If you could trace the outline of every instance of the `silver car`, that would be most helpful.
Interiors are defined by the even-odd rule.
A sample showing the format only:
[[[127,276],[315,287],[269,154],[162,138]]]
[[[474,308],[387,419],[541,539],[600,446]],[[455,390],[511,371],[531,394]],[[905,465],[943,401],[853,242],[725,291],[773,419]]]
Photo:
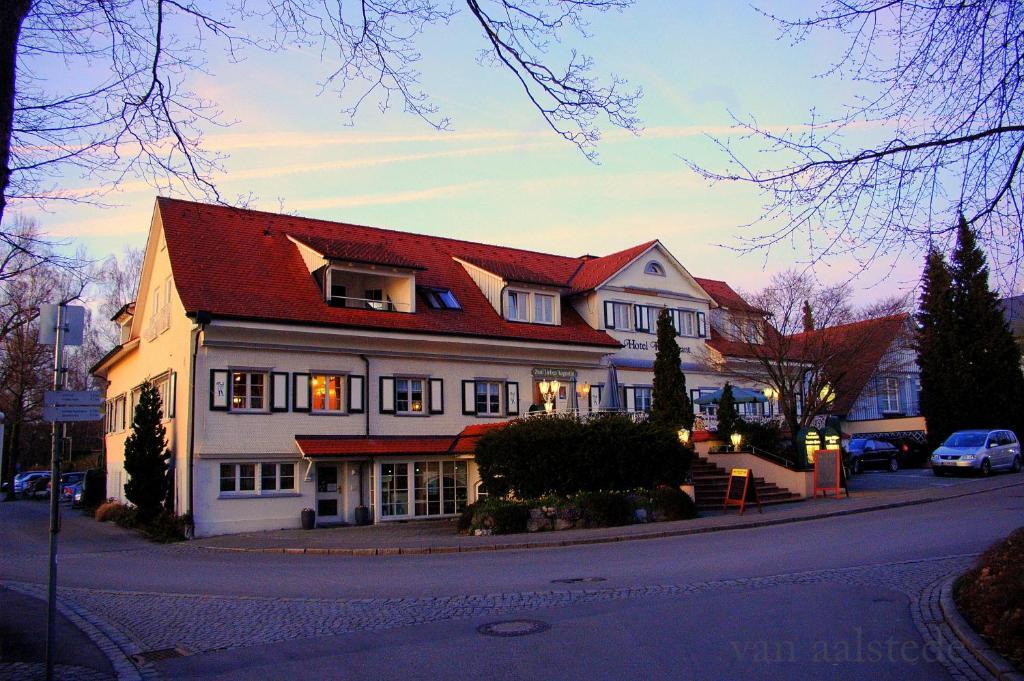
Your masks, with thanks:
[[[931,456],[931,466],[935,475],[940,476],[961,471],[969,471],[987,475],[996,470],[1007,470],[1015,473],[1021,471],[1021,445],[1016,435],[1010,430],[966,430],[954,432]]]

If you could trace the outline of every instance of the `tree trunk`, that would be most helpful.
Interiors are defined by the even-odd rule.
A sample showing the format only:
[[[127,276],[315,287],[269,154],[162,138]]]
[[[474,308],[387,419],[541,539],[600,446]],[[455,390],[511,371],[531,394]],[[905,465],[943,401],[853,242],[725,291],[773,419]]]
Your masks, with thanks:
[[[0,5],[0,224],[2,224],[11,173],[10,164],[10,155],[15,101],[17,50],[21,27],[31,7],[31,0],[4,0]]]

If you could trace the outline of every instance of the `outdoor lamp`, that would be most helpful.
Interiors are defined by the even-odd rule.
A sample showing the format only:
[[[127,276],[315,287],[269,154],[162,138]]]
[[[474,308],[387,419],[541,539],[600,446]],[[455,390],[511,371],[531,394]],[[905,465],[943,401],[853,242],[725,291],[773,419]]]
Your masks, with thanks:
[[[690,440],[691,434],[689,430],[685,428],[681,428],[678,432],[678,438],[680,442],[684,445],[688,444]]]
[[[549,392],[550,386],[549,382],[546,380],[542,380],[538,385],[540,391],[542,396],[546,397]]]
[[[734,433],[729,437],[735,451],[739,451],[740,446],[742,441],[742,435],[739,433]]]
[[[552,395],[557,395],[560,387],[560,383],[556,380],[552,380],[550,383],[550,387]]]
[[[584,382],[577,386],[577,393],[579,397],[584,397],[589,395],[591,388],[590,383]]]
[[[773,387],[769,386],[763,390],[763,395],[770,400],[776,398],[779,394],[777,390]]]
[[[826,383],[822,388],[819,393],[819,398],[823,401],[827,403],[831,403],[835,399],[835,395],[833,391],[832,387],[830,383]]]

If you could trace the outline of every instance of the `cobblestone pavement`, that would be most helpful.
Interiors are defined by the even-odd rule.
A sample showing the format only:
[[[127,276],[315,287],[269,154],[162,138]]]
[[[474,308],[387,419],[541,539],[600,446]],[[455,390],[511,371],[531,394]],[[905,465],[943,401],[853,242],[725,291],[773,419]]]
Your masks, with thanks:
[[[340,600],[189,595],[70,588],[61,590],[61,598],[80,615],[113,627],[129,639],[134,652],[178,647],[193,653],[415,625],[439,621],[501,615],[607,601],[677,597],[700,593],[768,589],[781,585],[832,582],[895,590],[909,598],[912,617],[926,644],[938,652],[937,657],[957,681],[991,678],[958,643],[943,621],[938,603],[940,581],[969,568],[972,555],[957,555],[931,559],[802,572],[751,578],[617,588],[594,588],[440,597],[349,599]],[[9,585],[28,592],[41,587],[28,584]]]

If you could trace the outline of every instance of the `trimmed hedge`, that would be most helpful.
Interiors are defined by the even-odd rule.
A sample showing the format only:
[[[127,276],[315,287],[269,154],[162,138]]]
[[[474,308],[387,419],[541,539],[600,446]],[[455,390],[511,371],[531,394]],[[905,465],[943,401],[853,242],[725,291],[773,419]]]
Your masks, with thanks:
[[[674,431],[648,422],[638,423],[623,415],[610,414],[582,421],[570,416],[547,416],[520,420],[485,434],[477,445],[476,460],[482,478],[490,495],[504,496],[511,492],[521,498],[536,498],[547,494],[564,495],[613,489],[654,488],[660,485],[677,487],[687,480],[692,452],[680,443]]]

